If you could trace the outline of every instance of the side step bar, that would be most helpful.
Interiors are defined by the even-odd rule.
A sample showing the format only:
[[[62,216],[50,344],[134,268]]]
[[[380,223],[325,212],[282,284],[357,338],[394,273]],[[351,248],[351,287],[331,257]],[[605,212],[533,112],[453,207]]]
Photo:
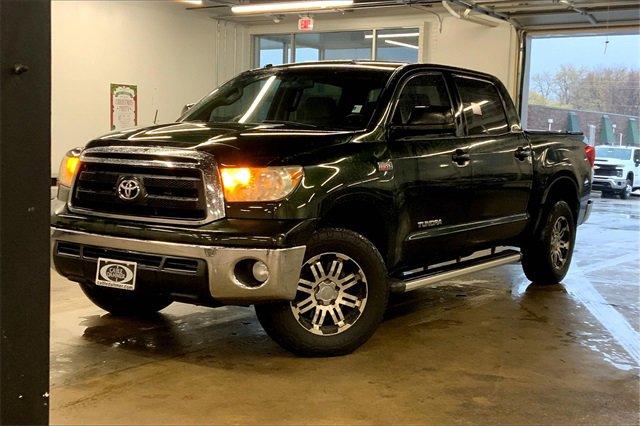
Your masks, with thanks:
[[[401,293],[410,291],[425,287],[447,280],[499,266],[519,262],[521,258],[521,253],[516,250],[506,250],[499,253],[467,260],[459,262],[429,271],[425,275],[405,280],[400,280],[396,279],[391,281],[390,285],[392,293]]]

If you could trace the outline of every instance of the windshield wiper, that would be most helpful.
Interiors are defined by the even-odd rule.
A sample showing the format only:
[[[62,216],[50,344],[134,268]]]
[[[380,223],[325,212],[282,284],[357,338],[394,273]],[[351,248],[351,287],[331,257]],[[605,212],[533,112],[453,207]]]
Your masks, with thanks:
[[[278,124],[295,126],[299,127],[314,128],[318,128],[318,126],[310,124],[291,121],[281,120],[265,120],[261,123],[270,124]]]

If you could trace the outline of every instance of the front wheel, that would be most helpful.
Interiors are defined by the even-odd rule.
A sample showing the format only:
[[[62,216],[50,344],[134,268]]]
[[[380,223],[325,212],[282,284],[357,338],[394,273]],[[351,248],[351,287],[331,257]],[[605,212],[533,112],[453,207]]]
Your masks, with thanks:
[[[632,181],[627,179],[626,184],[626,185],[622,192],[619,193],[620,198],[624,200],[628,199],[633,191],[632,185]]]
[[[291,301],[260,304],[255,307],[258,319],[268,335],[284,348],[300,356],[334,356],[350,353],[368,340],[381,322],[388,300],[388,288],[386,267],[380,254],[373,244],[357,233],[343,229],[325,229],[316,233],[309,242],[302,267],[295,298]]]
[[[540,229],[522,249],[522,263],[525,274],[531,282],[542,284],[555,284],[560,282],[567,274],[570,264],[574,247],[576,231],[576,226],[571,209],[565,201],[555,201],[545,212],[544,222]]]

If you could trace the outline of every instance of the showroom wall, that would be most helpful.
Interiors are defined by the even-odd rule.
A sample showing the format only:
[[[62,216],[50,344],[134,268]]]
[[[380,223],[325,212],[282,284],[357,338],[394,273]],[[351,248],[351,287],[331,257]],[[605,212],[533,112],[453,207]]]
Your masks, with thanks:
[[[205,14],[186,10],[184,4],[148,1],[53,1],[52,9],[52,174],[57,175],[58,162],[66,151],[110,130],[109,92],[111,83],[138,85],[138,125],[153,124],[155,115],[158,109],[157,123],[175,121],[184,104],[196,101],[211,90],[218,84],[249,65],[236,51],[248,51],[249,37],[244,34],[244,28],[228,23],[217,23]]]

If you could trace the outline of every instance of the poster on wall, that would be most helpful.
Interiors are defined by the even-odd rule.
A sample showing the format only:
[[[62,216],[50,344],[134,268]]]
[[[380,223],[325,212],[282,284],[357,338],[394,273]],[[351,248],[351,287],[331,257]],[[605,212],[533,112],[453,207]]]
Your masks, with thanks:
[[[115,84],[110,84],[110,107],[111,115],[110,120],[111,126],[111,130],[116,130],[129,128],[137,126],[138,119],[137,100],[137,85]]]

